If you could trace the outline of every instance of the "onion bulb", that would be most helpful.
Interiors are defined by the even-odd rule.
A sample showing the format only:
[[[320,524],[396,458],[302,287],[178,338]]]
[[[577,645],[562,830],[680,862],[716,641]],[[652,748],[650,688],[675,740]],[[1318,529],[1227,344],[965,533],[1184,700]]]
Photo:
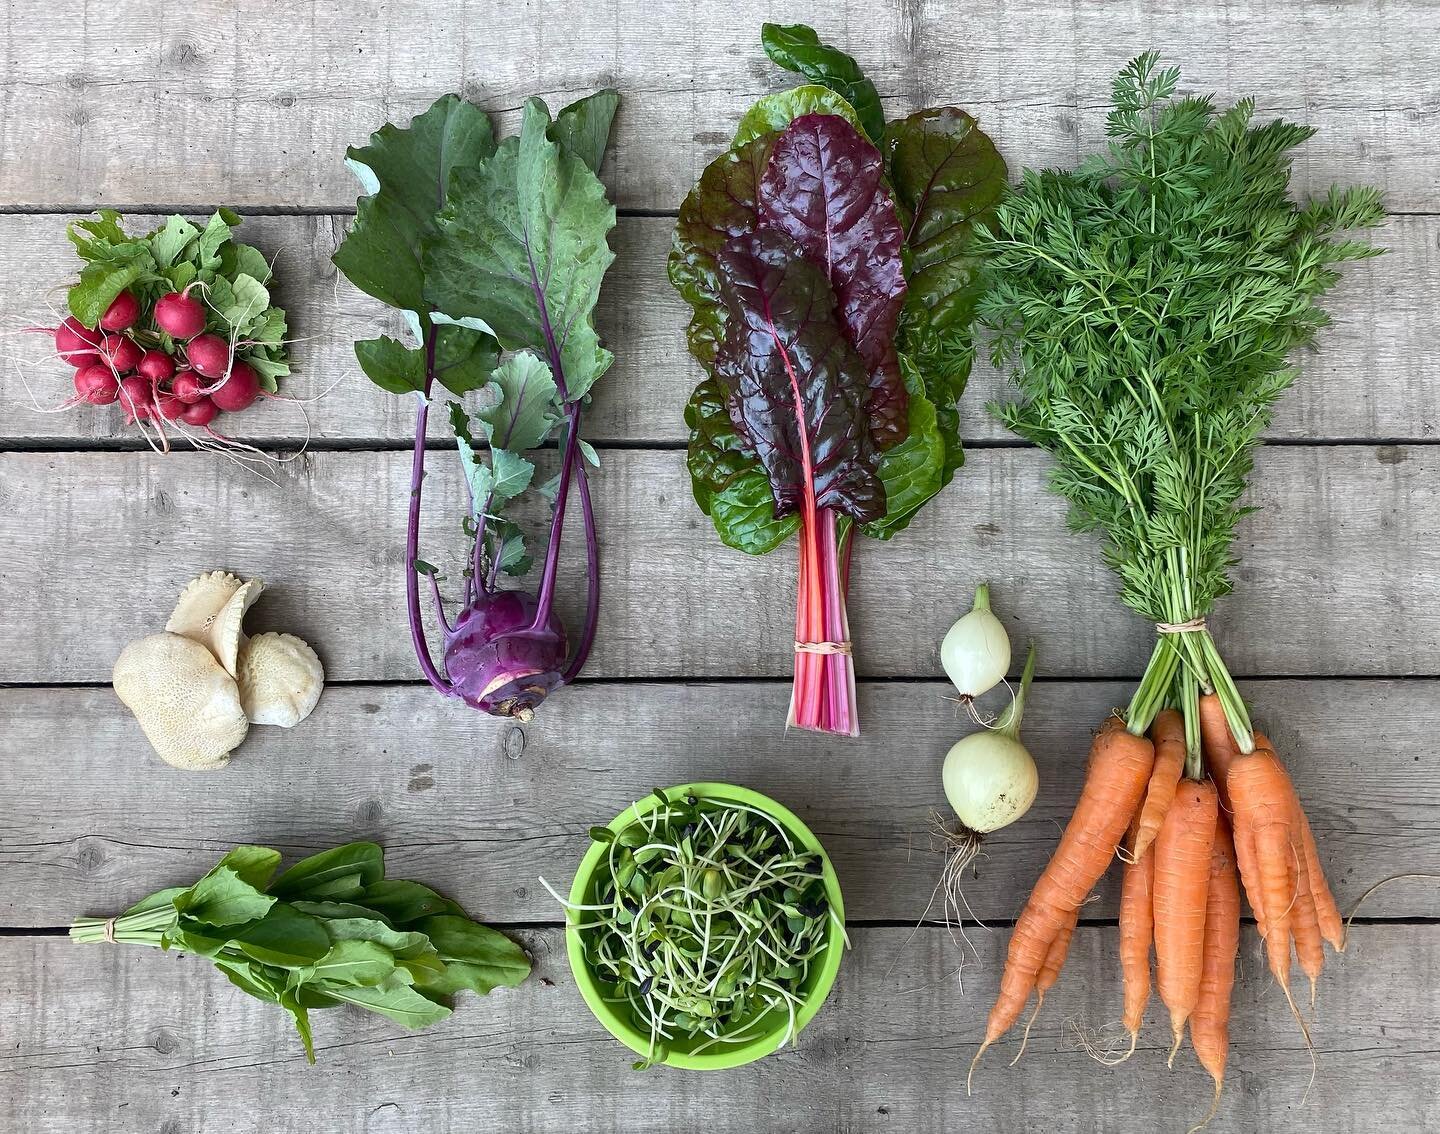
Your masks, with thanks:
[[[988,583],[977,585],[972,609],[952,626],[943,639],[940,649],[941,664],[959,693],[963,702],[968,703],[988,692],[1003,679],[1011,664],[1011,649],[1008,636],[1003,625],[990,608]]]
[[[1026,694],[1033,675],[1035,652],[1031,645],[1019,692],[994,729],[976,732],[957,742],[945,756],[942,774],[946,797],[964,828],[979,835],[1007,826],[1025,814],[1033,803],[1038,789],[1038,774],[1034,761],[1018,738]]]
[[[1031,644],[1017,694],[992,730],[987,728],[963,738],[947,752],[941,774],[945,793],[958,821],[953,824],[936,824],[946,846],[946,861],[942,877],[947,911],[965,908],[961,889],[965,872],[978,855],[984,835],[1012,823],[1025,814],[1034,802],[1038,787],[1038,773],[1034,762],[1018,735],[1035,663],[1035,649]]]

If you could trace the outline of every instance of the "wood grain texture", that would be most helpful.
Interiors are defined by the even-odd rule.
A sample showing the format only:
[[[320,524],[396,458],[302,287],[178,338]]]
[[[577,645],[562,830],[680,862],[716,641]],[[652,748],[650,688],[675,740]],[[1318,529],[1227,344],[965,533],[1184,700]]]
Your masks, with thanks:
[[[622,208],[672,210],[755,97],[795,81],[765,61],[757,37],[763,19],[806,20],[859,58],[895,116],[923,106],[954,102],[977,114],[1012,164],[1069,165],[1101,144],[1112,75],[1129,57],[1154,46],[1185,67],[1186,90],[1255,96],[1262,115],[1283,113],[1320,129],[1297,165],[1299,188],[1368,181],[1385,188],[1396,211],[1437,211],[1433,140],[1440,111],[1433,80],[1433,8],[1423,0],[1292,6],[1253,1],[1229,4],[1158,0],[1079,4],[1050,0],[1038,3],[797,3],[778,10],[763,0],[721,4],[690,0],[656,9],[637,0],[568,0],[540,5],[314,0],[293,4],[280,19],[266,0],[199,0],[180,11],[157,0],[134,0],[102,20],[80,0],[10,7],[0,84],[0,201],[46,206],[141,205],[161,200],[334,208],[353,204],[356,191],[342,154],[386,120],[407,119],[444,92],[459,90],[512,127],[523,97],[540,94],[556,106],[606,84],[619,87],[625,99],[606,173]]]
[[[978,934],[962,993],[953,974],[958,951],[944,930],[864,929],[855,931],[833,995],[795,1047],[742,1069],[716,1073],[630,1072],[631,1056],[590,1017],[570,979],[559,929],[524,933],[538,972],[521,988],[463,1000],[453,1017],[420,1035],[347,1008],[312,1015],[318,1064],[308,1068],[285,1013],[241,994],[200,959],[44,938],[0,938],[0,989],[14,1037],[0,1052],[0,1120],[28,1134],[94,1129],[202,1132],[425,1132],[569,1130],[803,1132],[975,1129],[1064,1132],[1182,1130],[1200,1119],[1210,1098],[1210,1082],[1187,1049],[1167,1072],[1162,1013],[1153,1001],[1141,1048],[1123,1069],[1102,1068],[1077,1049],[1067,1020],[1094,1026],[1116,1017],[1115,929],[1082,927],[1018,1069],[1004,1066],[1019,1045],[1012,1037],[986,1056],[967,1099],[962,1074],[982,1033],[1007,935]],[[1313,1030],[1318,1068],[1307,1098],[1310,1063],[1285,1004],[1263,969],[1253,929],[1246,930],[1235,1000],[1229,1082],[1213,1131],[1374,1131],[1378,1114],[1395,1130],[1429,1130],[1440,1103],[1433,1039],[1440,1026],[1440,935],[1425,926],[1358,926],[1349,951],[1327,968]]]
[[[314,453],[281,468],[278,486],[201,455],[0,453],[0,576],[8,616],[0,621],[0,682],[106,682],[122,645],[162,626],[177,593],[192,574],[218,567],[264,576],[275,586],[250,617],[254,627],[295,632],[316,645],[333,680],[413,680],[417,673],[404,615],[403,528],[409,488],[409,453]],[[1252,499],[1263,510],[1242,523],[1235,595],[1222,601],[1212,621],[1231,670],[1242,675],[1391,675],[1440,673],[1440,448],[1428,446],[1269,447],[1258,455]],[[996,580],[998,606],[1020,641],[1032,633],[1041,640],[1047,676],[1138,676],[1152,646],[1151,630],[1119,604],[1096,545],[1064,530],[1062,504],[1044,488],[1047,458],[1034,449],[973,451],[966,469],[908,530],[886,545],[864,540],[856,555],[850,610],[859,671],[867,675],[938,676],[937,642],[965,608],[975,579]],[[588,678],[781,677],[790,674],[795,564],[789,547],[756,559],[724,548],[694,504],[679,451],[613,451],[594,478],[604,584],[599,632]],[[433,453],[427,478],[422,553],[457,578],[462,558],[457,459]],[[572,627],[583,599],[583,553],[571,544],[559,593]]]
[[[789,687],[781,683],[703,685],[586,683],[557,698],[528,726],[488,718],[438,698],[425,686],[331,687],[313,716],[292,732],[256,727],[227,768],[215,773],[182,773],[160,763],[110,689],[0,689],[0,764],[9,770],[4,838],[0,848],[0,921],[9,926],[58,926],[82,914],[108,914],[165,885],[181,884],[234,844],[261,843],[298,855],[361,837],[387,845],[392,874],[433,881],[484,917],[513,923],[558,920],[558,908],[536,879],[567,889],[590,828],[656,787],[696,779],[741,783],[779,798],[815,830],[836,863],[851,920],[911,923],[943,914],[929,903],[942,860],[929,837],[933,811],[946,809],[938,768],[951,743],[974,728],[953,703],[948,683],[862,683],[860,705],[868,730],[856,741],[780,731]],[[1440,789],[1426,770],[1438,681],[1260,681],[1241,688],[1293,771],[1341,907],[1347,912],[1369,884],[1395,873],[1440,870]],[[978,917],[1005,920],[1018,915],[1020,890],[1038,877],[1077,798],[1090,731],[1130,690],[1121,683],[1044,682],[1036,687],[1025,720],[1025,739],[1041,770],[1041,794],[1024,820],[992,836],[966,895]],[[1440,886],[1410,881],[1390,885],[1365,903],[1365,916],[1440,916]],[[1110,880],[1085,916],[1114,917],[1117,895]]]
[[[1345,268],[1345,280],[1326,304],[1336,324],[1322,336],[1319,350],[1300,355],[1301,378],[1282,403],[1269,436],[1290,439],[1428,439],[1440,432],[1440,385],[1431,379],[1440,366],[1440,217],[1395,217],[1375,236],[1389,254]],[[338,276],[329,259],[350,218],[332,216],[247,218],[242,236],[277,258],[277,298],[289,311],[296,376],[285,389],[304,398],[341,383],[330,395],[306,409],[314,440],[330,442],[399,444],[413,436],[413,402],[376,389],[356,368],[351,343],[383,333],[402,335],[400,321]],[[602,294],[597,323],[616,353],[616,365],[599,385],[584,431],[597,444],[682,443],[686,437],[682,413],[699,371],[682,343],[688,310],[665,279],[673,222],[667,218],[622,218],[611,240],[618,257]],[[46,336],[13,336],[0,341],[0,407],[0,445],[140,444],[135,430],[122,427],[119,407],[82,407],[65,414],[40,414],[32,404],[55,405],[69,395],[70,367],[46,357],[53,348]],[[78,262],[62,231],[69,217],[0,215],[0,309],[19,319],[51,324]],[[293,446],[305,439],[305,418],[295,406],[271,402],[223,419],[217,428],[252,443]],[[1006,394],[1002,378],[982,358],[961,407],[966,441],[1015,440],[986,412],[985,403]],[[146,231],[159,223],[155,217],[127,217],[131,231]],[[444,413],[432,416],[432,438],[450,437]]]

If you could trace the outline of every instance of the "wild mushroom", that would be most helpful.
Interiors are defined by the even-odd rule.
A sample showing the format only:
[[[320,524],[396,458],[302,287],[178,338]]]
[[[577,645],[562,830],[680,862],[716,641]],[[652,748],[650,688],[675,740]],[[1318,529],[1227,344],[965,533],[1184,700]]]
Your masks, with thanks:
[[[311,714],[323,690],[324,672],[320,660],[308,644],[294,635],[279,633],[263,633],[248,639],[239,654],[237,678],[242,707],[252,723],[290,728]]]
[[[184,636],[205,646],[232,677],[236,674],[237,657],[245,638],[242,628],[244,615],[264,589],[264,582],[258,578],[245,581],[225,571],[213,571],[199,576],[186,585],[165,627],[166,631]]]
[[[165,632],[134,641],[123,650],[113,667],[112,680],[117,696],[132,711],[153,748],[166,762],[178,768],[193,770],[220,768],[227,763],[231,752],[242,742],[248,730],[248,720],[242,708],[237,683],[203,644],[175,633]]]

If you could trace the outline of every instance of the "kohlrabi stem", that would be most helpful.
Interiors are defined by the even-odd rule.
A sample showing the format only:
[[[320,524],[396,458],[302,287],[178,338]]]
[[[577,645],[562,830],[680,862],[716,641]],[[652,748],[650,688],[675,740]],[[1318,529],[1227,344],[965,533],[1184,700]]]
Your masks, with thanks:
[[[573,680],[585,664],[592,645],[598,620],[600,587],[598,541],[587,473],[583,463],[577,466],[577,478],[586,536],[588,585],[585,621],[574,655],[562,674],[562,679],[567,683]]]
[[[987,611],[991,610],[988,581],[977,584],[972,605],[972,611]],[[1033,655],[1033,644],[1031,650]]]
[[[1002,713],[995,726],[996,731],[1017,740],[1024,712],[1026,699],[1035,672],[1036,650],[1033,641],[1029,646],[1026,660],[1019,687],[1010,704]],[[977,590],[975,609],[988,609],[988,586],[982,583]],[[981,589],[986,592],[983,599],[985,606],[981,606]]]
[[[436,667],[429,649],[420,612],[418,558],[419,528],[430,394],[435,375],[436,331],[433,324],[427,332],[425,343],[426,375],[418,410],[413,458],[405,560],[408,614],[413,644],[420,667],[428,682],[440,692],[451,695],[454,689]]]
[[[567,436],[557,490],[550,535],[537,603],[537,614],[529,630],[534,635],[549,634],[549,624],[570,482],[579,452],[579,428],[582,406],[578,402],[569,404]],[[558,354],[553,364],[559,366]]]

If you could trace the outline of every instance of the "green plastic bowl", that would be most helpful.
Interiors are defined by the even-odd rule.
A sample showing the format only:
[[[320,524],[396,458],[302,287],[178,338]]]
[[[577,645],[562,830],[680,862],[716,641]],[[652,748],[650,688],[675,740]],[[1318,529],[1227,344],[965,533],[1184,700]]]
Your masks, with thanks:
[[[747,804],[764,812],[792,835],[802,847],[819,855],[826,896],[842,925],[844,918],[843,898],[834,868],[818,839],[797,816],[774,800],[747,788],[721,783],[692,783],[661,789],[672,799],[688,796]],[[584,914],[569,913],[567,917],[566,942],[570,968],[582,996],[597,1020],[617,1039],[642,1057],[649,1051],[649,1033],[637,1027],[626,1007],[605,1002],[600,984],[585,960],[580,931],[573,922]],[[717,1070],[744,1066],[781,1048],[789,1022],[788,1013],[773,1009],[774,1026],[758,1037],[743,1044],[713,1047],[699,1054],[689,1054],[683,1045],[670,1045],[662,1063],[668,1066],[696,1070]],[[828,997],[837,975],[845,947],[845,936],[833,918],[829,921],[826,951],[811,964],[804,988],[805,996],[796,1018],[796,1034],[810,1022]],[[605,845],[594,842],[581,860],[569,896],[571,904],[592,904],[605,860]],[[661,804],[653,793],[620,813],[607,827],[618,834],[640,814],[648,814]]]

